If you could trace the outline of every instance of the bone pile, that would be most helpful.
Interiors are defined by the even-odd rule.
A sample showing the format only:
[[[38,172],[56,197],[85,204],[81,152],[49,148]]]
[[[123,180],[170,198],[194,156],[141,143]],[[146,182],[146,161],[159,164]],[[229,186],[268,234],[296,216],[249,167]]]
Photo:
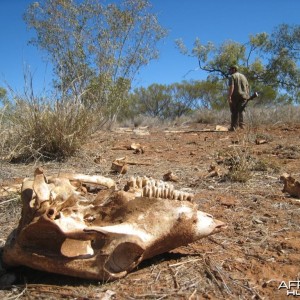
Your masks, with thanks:
[[[187,192],[176,190],[172,184],[165,182],[161,180],[156,180],[150,177],[150,178],[145,176],[141,177],[131,177],[127,183],[124,188],[125,191],[133,192],[136,197],[143,197],[152,198],[150,197],[158,198],[174,200],[187,201],[192,201],[194,196],[193,194]]]

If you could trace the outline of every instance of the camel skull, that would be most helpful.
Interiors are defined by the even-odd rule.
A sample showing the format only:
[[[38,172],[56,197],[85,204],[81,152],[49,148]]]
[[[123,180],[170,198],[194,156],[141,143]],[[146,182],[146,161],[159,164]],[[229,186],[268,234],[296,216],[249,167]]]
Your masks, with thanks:
[[[125,190],[117,190],[113,180],[99,176],[90,176],[78,174],[55,177],[46,177],[41,169],[37,169],[33,180],[23,180],[21,195],[23,204],[22,215],[18,227],[10,234],[4,247],[3,260],[7,266],[23,265],[44,271],[97,280],[113,280],[124,276],[138,265],[141,261],[184,245],[220,231],[225,227],[224,223],[215,219],[210,215],[198,210],[196,205],[190,201],[191,195],[174,190],[172,186],[148,178],[131,178],[127,184]],[[81,188],[88,183],[103,186],[96,194],[83,192]]]

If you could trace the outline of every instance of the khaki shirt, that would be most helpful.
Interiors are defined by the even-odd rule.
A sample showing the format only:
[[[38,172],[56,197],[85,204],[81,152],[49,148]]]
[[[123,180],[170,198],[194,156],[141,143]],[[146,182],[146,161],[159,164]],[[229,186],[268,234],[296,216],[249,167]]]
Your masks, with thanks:
[[[238,72],[234,72],[229,79],[229,86],[234,85],[233,95],[234,97],[239,96],[243,98],[244,99],[248,99],[249,97],[249,86],[247,78],[242,74]]]

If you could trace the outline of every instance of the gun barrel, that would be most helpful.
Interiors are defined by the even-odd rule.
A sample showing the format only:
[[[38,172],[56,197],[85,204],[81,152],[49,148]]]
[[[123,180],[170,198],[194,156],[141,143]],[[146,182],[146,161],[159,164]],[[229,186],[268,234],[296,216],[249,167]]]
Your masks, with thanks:
[[[254,99],[254,98],[258,97],[258,92],[254,92],[250,97],[248,100],[248,101]]]

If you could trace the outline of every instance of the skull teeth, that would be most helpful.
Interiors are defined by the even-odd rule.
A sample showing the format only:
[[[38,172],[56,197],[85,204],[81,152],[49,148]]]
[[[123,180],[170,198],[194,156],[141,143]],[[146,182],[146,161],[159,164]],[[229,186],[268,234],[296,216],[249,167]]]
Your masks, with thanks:
[[[156,198],[169,199],[185,201],[192,201],[194,195],[190,193],[182,191],[175,190],[173,185],[162,181],[163,180],[156,180],[152,178],[148,178],[144,176],[145,177],[131,177],[129,181],[127,182],[125,190],[130,190],[136,193],[138,189],[143,197],[152,198],[152,197]]]

